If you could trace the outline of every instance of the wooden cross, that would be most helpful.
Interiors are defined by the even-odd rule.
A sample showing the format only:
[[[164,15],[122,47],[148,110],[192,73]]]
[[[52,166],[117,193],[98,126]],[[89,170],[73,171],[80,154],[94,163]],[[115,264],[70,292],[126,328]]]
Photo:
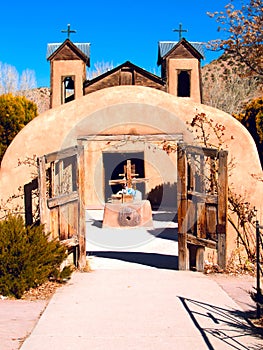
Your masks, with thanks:
[[[70,24],[68,24],[68,26],[67,30],[61,30],[62,33],[67,33],[68,37],[69,40],[70,38],[70,34],[72,33],[76,33],[76,30],[71,30],[70,28]]]
[[[127,185],[128,188],[132,188],[133,181],[132,181],[134,177],[138,176],[140,174],[136,174],[135,171],[135,164],[132,165],[131,162],[131,160],[127,160],[127,165],[124,165],[124,174],[119,174],[119,176],[121,176],[126,177]]]
[[[182,38],[182,32],[186,32],[189,30],[182,29],[182,25],[180,22],[179,27],[179,29],[173,29],[174,32],[178,32],[179,34],[179,42]]]
[[[131,160],[127,160],[127,165],[124,165],[124,173],[118,175],[123,177],[123,179],[115,180],[111,180],[109,181],[109,185],[116,185],[121,184],[125,186],[125,187],[132,188],[134,184],[147,181],[147,179],[143,178],[135,178],[140,174],[136,174],[135,171],[135,164],[131,165]]]

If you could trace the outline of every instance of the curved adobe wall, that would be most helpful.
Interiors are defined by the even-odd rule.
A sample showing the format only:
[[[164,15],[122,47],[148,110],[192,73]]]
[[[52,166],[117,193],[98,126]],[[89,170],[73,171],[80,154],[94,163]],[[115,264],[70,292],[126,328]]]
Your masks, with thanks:
[[[37,155],[38,156],[58,150],[75,143],[77,136],[82,135],[104,133],[120,134],[127,133],[183,133],[186,141],[192,138],[186,127],[186,121],[191,121],[197,112],[203,112],[217,123],[223,124],[226,128],[225,136],[228,144],[229,156],[234,158],[236,165],[232,172],[230,180],[239,193],[247,195],[247,199],[260,209],[262,194],[262,184],[252,178],[250,174],[262,172],[255,145],[252,138],[245,128],[231,116],[219,110],[190,101],[190,99],[178,98],[164,92],[150,88],[134,86],[120,86],[97,91],[67,104],[50,110],[31,121],[15,138],[5,154],[1,165],[0,180],[0,193],[5,197],[14,193],[19,186],[23,185],[31,180],[31,169],[25,166],[17,167],[18,159],[23,160],[27,156]]]

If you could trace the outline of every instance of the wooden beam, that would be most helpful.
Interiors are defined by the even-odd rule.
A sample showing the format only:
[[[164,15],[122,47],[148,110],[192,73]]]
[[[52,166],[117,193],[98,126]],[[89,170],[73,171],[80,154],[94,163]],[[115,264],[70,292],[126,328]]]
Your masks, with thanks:
[[[77,179],[77,183],[79,199],[78,209],[79,213],[79,217],[78,236],[79,244],[78,267],[81,269],[85,268],[86,264],[86,233],[85,210],[85,180],[84,151],[84,147],[78,145],[78,151],[77,166],[78,172]]]
[[[47,204],[47,194],[46,173],[46,163],[45,156],[43,156],[38,158],[38,174],[39,194],[39,200],[40,220],[41,224],[43,224],[45,233],[49,233],[50,231],[50,219],[49,210]]]
[[[218,202],[218,197],[217,195],[213,195],[205,193],[201,193],[193,191],[188,191],[188,198],[192,199],[196,202],[201,202],[209,204],[217,204]]]
[[[78,199],[78,193],[79,192],[75,191],[69,194],[62,195],[57,197],[51,198],[47,200],[48,206],[50,209],[54,207],[60,206],[70,202],[77,201]]]
[[[178,264],[179,270],[184,270],[188,269],[189,265],[187,247],[187,159],[186,154],[183,148],[179,147],[178,150],[177,162],[178,172],[178,182],[177,180],[178,186],[178,251],[179,255]]]
[[[227,220],[227,216],[228,194],[228,174],[227,161],[228,151],[219,151],[219,159],[218,182],[218,214],[217,212],[218,218],[217,232],[218,240],[218,264],[223,270],[226,266],[226,252]]]
[[[174,134],[165,134],[159,133],[161,134],[157,134],[135,135],[130,135],[126,134],[114,135],[109,134],[91,135],[82,136],[78,138],[78,141],[82,142],[88,141],[86,142],[95,141],[100,141],[104,142],[115,141],[125,140],[126,141],[182,141],[183,139],[183,135],[182,133]]]
[[[218,155],[218,150],[213,148],[209,148],[205,147],[197,146],[186,144],[181,143],[182,147],[185,148],[186,152],[189,153],[196,155],[200,155],[200,156],[204,155],[209,157],[216,158]]]
[[[45,156],[46,162],[48,163],[60,160],[76,155],[78,150],[76,145],[62,150],[50,153],[46,155]]]
[[[74,236],[75,237],[69,238],[71,239],[60,240],[60,243],[68,248],[76,246],[79,244],[78,238]]]
[[[199,238],[193,235],[189,234],[187,234],[187,244],[190,244],[194,245],[201,246],[213,249],[216,249],[217,247],[217,243],[214,241],[206,239]]]

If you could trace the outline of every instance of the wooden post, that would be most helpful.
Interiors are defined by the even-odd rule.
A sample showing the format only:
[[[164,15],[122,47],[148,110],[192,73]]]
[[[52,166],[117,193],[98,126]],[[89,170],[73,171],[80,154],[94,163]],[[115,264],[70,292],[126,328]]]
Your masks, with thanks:
[[[78,260],[78,266],[81,270],[82,269],[86,266],[86,233],[85,210],[85,177],[84,154],[84,147],[79,145],[78,150],[77,170],[78,174],[78,191],[79,199],[78,197],[79,205],[78,203],[79,216],[78,231],[79,249],[79,253],[77,258]]]
[[[178,251],[179,255],[178,262],[178,266],[179,270],[185,270],[188,268],[189,264],[188,260],[189,256],[187,250],[187,159],[185,150],[179,146],[178,149],[177,165],[178,167]]]
[[[218,182],[218,209],[217,207],[218,213],[217,235],[218,237],[218,264],[223,270],[226,266],[226,247],[227,225],[227,217],[228,195],[228,180],[227,163],[227,159],[228,151],[219,151],[219,159]]]
[[[44,232],[49,234],[50,230],[50,221],[49,210],[47,204],[47,195],[46,174],[46,161],[45,156],[43,156],[38,158],[38,165],[39,167],[38,172],[38,176],[39,196],[39,203],[40,217],[40,221],[44,226]]]

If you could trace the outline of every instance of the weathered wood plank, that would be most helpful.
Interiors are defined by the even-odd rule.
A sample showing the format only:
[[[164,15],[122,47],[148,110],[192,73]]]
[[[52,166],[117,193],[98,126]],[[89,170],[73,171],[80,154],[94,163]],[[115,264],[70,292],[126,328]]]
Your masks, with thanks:
[[[60,230],[59,223],[59,207],[55,207],[50,210],[50,227],[52,238],[59,238],[59,228]]]
[[[78,175],[77,180],[79,200],[78,205],[79,218],[78,235],[79,245],[78,266],[81,270],[86,266],[86,233],[85,210],[85,177],[84,154],[84,146],[78,146],[78,156],[77,163]]]
[[[195,191],[200,193],[204,193],[205,191],[205,181],[204,177],[205,171],[205,158],[203,154],[202,153],[199,157],[200,164],[199,165],[199,172],[197,172],[196,177],[196,182]]]
[[[216,236],[217,218],[217,210],[218,210],[216,205],[207,205],[206,210],[206,229],[208,237],[215,238],[216,240]]]
[[[186,154],[183,148],[179,147],[178,150],[177,162],[178,174],[178,247],[179,257],[178,266],[179,270],[185,270],[188,268],[189,264],[188,260],[189,258],[187,247],[187,161]]]
[[[68,229],[68,237],[70,238],[74,236],[77,236],[78,230],[78,201],[76,201],[68,203],[68,216],[69,220]]]
[[[188,244],[192,244],[194,245],[207,247],[212,249],[216,249],[217,247],[217,243],[214,241],[206,239],[199,238],[190,234],[187,234],[187,242]]]
[[[204,193],[201,193],[193,191],[188,191],[188,198],[192,199],[193,201],[197,203],[197,202],[201,202],[209,204],[215,204],[215,206],[218,202],[218,197],[217,195],[213,195]]]
[[[157,142],[166,141],[180,141],[184,138],[182,133],[174,134],[166,134],[160,133],[158,134],[134,135],[121,134],[119,135],[102,134],[98,135],[94,134],[89,135],[85,135],[78,138],[79,141],[83,142],[88,141],[86,142],[93,141],[100,141],[104,142],[117,141],[123,140],[128,141],[144,141],[142,142],[149,141],[153,141]]]
[[[51,198],[47,200],[48,206],[50,209],[54,207],[60,206],[70,202],[77,201],[78,199],[78,193],[79,192],[75,191],[69,194],[62,195],[57,197]]]
[[[46,155],[45,154],[45,159],[47,163],[53,162],[67,158],[77,154],[78,149],[77,146],[73,146],[62,150],[50,153]]]
[[[204,203],[197,203],[197,237],[200,238],[206,238],[206,204]]]
[[[62,240],[59,242],[68,248],[76,246],[79,244],[78,237],[76,236],[74,236],[68,239]]]
[[[218,150],[217,149],[204,147],[197,146],[185,144],[182,144],[182,148],[183,146],[188,154],[189,153],[196,155],[204,155],[209,157],[216,158],[218,154]]]
[[[195,174],[196,176],[195,169],[195,160],[193,155],[191,155],[190,158],[190,167],[188,164],[188,190],[195,190]]]
[[[227,214],[228,192],[228,174],[227,161],[228,151],[219,151],[219,160],[218,183],[218,224],[220,228],[220,234],[218,231],[218,264],[223,270],[226,266],[226,247],[227,225]]]
[[[49,210],[47,204],[47,194],[46,173],[46,163],[45,156],[38,158],[38,174],[39,194],[39,202],[40,218],[40,222],[44,225],[44,229],[45,233],[49,233],[50,231],[50,219]]]
[[[185,219],[185,220],[187,224],[187,232],[192,234],[195,235],[196,235],[196,228],[197,216],[197,212],[196,203],[195,203],[191,200],[188,199],[187,202],[187,215]]]
[[[60,240],[64,240],[69,238],[68,235],[68,225],[69,221],[68,214],[68,206],[67,204],[59,207],[59,226],[60,230],[59,235]]]

